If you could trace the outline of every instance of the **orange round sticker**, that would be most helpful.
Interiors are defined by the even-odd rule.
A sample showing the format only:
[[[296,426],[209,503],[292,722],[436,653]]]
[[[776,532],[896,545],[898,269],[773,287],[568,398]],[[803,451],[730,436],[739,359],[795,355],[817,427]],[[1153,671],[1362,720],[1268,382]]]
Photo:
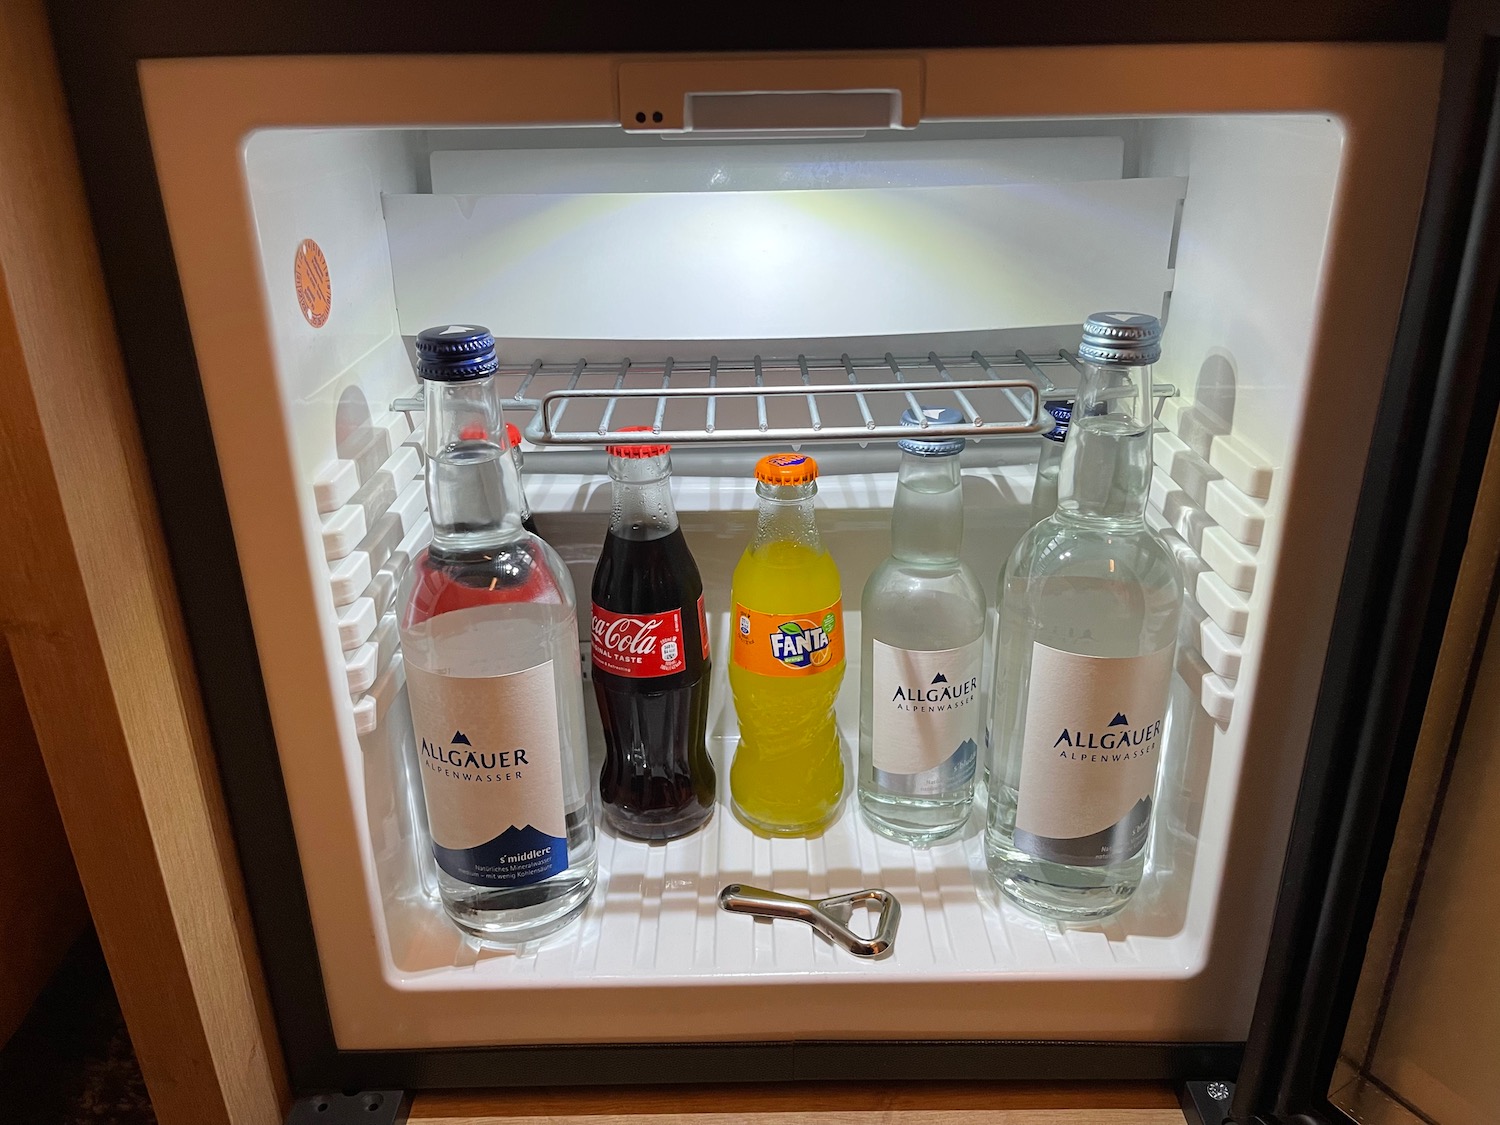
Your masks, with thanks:
[[[314,328],[320,328],[328,321],[331,305],[331,283],[329,270],[325,255],[316,242],[310,239],[304,239],[297,248],[294,263],[294,281],[299,307],[306,321]]]

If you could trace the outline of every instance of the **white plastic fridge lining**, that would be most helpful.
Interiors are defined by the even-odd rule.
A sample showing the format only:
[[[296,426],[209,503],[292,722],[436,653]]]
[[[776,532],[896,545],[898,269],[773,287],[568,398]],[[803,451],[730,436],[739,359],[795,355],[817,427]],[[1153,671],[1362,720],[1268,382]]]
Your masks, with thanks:
[[[803,974],[960,979],[1002,971],[1104,978],[1188,976],[1195,970],[1195,939],[1184,929],[1195,840],[1160,823],[1152,844],[1152,865],[1128,922],[1084,930],[1058,928],[1030,918],[1001,901],[984,867],[981,804],[959,838],[923,852],[871,833],[846,793],[846,809],[831,830],[815,841],[758,839],[734,819],[723,802],[733,738],[714,738],[722,794],[713,824],[686,839],[652,847],[599,832],[601,885],[583,919],[566,933],[518,954],[480,950],[446,925],[435,898],[420,799],[404,760],[411,755],[394,605],[400,570],[432,534],[424,503],[392,501],[387,511],[361,512],[388,542],[369,531],[353,553],[368,555],[371,579],[345,608],[358,614],[357,634],[342,638],[355,725],[366,751],[366,765],[394,781],[387,807],[406,810],[385,840],[411,852],[386,873],[390,953],[399,986],[421,989],[433,970],[468,967],[467,985],[484,989],[546,981],[670,982],[793,979]],[[1200,507],[1219,472],[1170,428],[1201,421],[1193,405],[1169,402],[1158,439],[1152,518],[1177,549],[1190,585],[1178,670],[1205,714],[1221,727],[1230,720],[1241,637],[1220,625],[1194,594],[1210,583],[1244,602],[1229,580],[1242,583],[1253,548],[1199,550],[1224,535]],[[903,922],[894,955],[870,966],[844,955],[803,927],[763,923],[717,910],[716,891],[732,881],[771,885],[782,892],[815,897],[869,886],[891,889],[903,904]],[[1019,495],[1029,482],[1029,466],[993,471],[997,484]],[[710,729],[726,730],[726,692],[716,681]],[[400,444],[369,476],[397,470],[411,449]],[[857,675],[849,675],[840,707],[847,716],[857,709]],[[329,588],[346,597],[351,580],[340,564],[332,564]],[[727,617],[713,613],[711,636],[726,639]],[[850,613],[850,645],[858,652],[859,614]],[[375,423],[404,442],[411,439],[385,418]],[[403,498],[421,485],[419,477],[399,490]],[[597,755],[597,718],[589,715]],[[728,656],[716,643],[716,664]]]
[[[471,950],[473,987],[523,986],[537,981],[660,984],[711,980],[717,984],[794,981],[809,974],[838,979],[958,979],[1016,971],[1072,977],[1187,976],[1193,967],[1181,929],[1189,888],[1168,869],[1149,879],[1133,926],[1109,925],[1091,930],[1067,929],[1035,920],[1002,902],[984,866],[981,804],[958,838],[922,851],[878,836],[868,828],[849,796],[839,820],[818,839],[762,839],[734,819],[721,794],[713,822],[691,836],[657,846],[626,840],[600,830],[600,886],[580,922],[565,933],[518,954]],[[717,905],[718,890],[735,881],[768,887],[796,896],[818,898],[864,888],[884,888],[897,895],[903,915],[892,953],[874,962],[851,956],[805,926],[724,913]],[[423,948],[416,944],[396,954],[406,986],[418,988],[424,971],[455,950]],[[719,738],[711,745],[724,789],[732,744]],[[852,926],[865,934],[870,928],[857,915]]]
[[[1175,282],[1169,258],[1186,178],[1162,177],[1050,183],[771,191],[489,195],[385,194],[382,201],[399,332],[407,337],[441,323],[482,323],[499,337],[611,341],[845,338],[1010,329],[1078,323],[1081,309],[1124,308],[1160,311]]]
[[[324,552],[329,562],[328,576],[356,726],[361,735],[374,732],[394,696],[404,685],[394,613],[400,578],[409,560],[432,536],[419,457],[412,445],[410,423],[402,414],[388,413],[375,419],[348,443],[357,455],[328,461],[314,476],[313,497],[322,520]]]
[[[1268,458],[1199,403],[1181,396],[1163,401],[1158,416],[1164,430],[1156,435],[1148,520],[1174,546],[1185,581],[1187,600],[1178,664],[1179,675],[1196,686],[1199,705],[1222,728],[1232,717],[1242,643],[1252,620],[1258,551],[1265,523],[1264,499],[1270,497],[1274,472]]]

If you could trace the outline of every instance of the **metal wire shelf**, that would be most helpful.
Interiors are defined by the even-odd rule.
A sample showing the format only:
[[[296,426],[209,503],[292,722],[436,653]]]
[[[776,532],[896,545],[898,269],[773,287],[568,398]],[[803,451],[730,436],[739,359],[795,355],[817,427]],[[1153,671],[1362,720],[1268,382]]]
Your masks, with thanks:
[[[664,442],[675,445],[747,443],[872,442],[913,436],[912,428],[899,424],[904,408],[954,407],[965,420],[951,425],[922,424],[924,436],[981,439],[1034,435],[1054,424],[1042,408],[1045,397],[1071,397],[1082,365],[1071,352],[1063,351],[1035,357],[1019,350],[1006,358],[974,352],[964,356],[895,357],[760,357],[681,361],[671,357],[642,361],[626,358],[607,363],[585,361],[502,366],[499,372],[504,407],[534,410],[524,436],[539,446],[585,446]],[[409,413],[423,408],[420,397],[395,400],[391,409]],[[1156,384],[1153,396],[1176,394],[1173,386]]]

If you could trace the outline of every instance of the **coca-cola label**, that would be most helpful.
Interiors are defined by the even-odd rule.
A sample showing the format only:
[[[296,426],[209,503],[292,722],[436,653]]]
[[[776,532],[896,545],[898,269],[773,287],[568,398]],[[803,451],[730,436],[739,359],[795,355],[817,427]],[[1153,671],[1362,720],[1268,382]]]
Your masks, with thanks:
[[[595,604],[593,608],[591,653],[593,665],[608,673],[635,678],[646,678],[676,674],[685,670],[686,662],[681,610],[676,609],[654,614],[615,614]]]
[[[700,594],[697,603],[700,632],[702,644],[702,653],[704,660],[708,660],[710,653],[710,648],[705,608],[704,597]]]

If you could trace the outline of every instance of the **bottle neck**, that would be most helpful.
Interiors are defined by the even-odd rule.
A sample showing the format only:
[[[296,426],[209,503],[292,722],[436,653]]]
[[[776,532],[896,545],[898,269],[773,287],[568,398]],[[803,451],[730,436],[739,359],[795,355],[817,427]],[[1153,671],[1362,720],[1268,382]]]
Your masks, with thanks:
[[[640,458],[609,457],[609,472],[613,483],[610,530],[616,537],[629,540],[650,540],[662,538],[677,530],[679,523],[670,491],[670,454]]]
[[[516,495],[519,501],[521,517],[523,522],[529,520],[532,514],[527,496],[524,490],[523,471],[524,467],[522,454],[518,444],[512,444],[510,454],[516,471],[518,486]]]
[[[751,550],[760,550],[770,543],[783,541],[796,543],[821,553],[822,545],[814,514],[815,482],[798,485],[771,485],[757,482],[756,490],[759,499],[756,531]]]
[[[958,561],[963,535],[963,509],[959,456],[925,456],[903,452],[898,478],[892,521],[892,555],[903,561],[916,564],[951,564]]]
[[[1061,520],[1089,523],[1106,529],[1143,526],[1152,468],[1151,368],[1086,364],[1059,468],[1057,514]]]
[[[425,415],[423,445],[427,463],[426,486],[435,550],[445,554],[478,553],[524,536],[520,479],[505,434],[503,417],[491,376],[458,383],[424,381]]]

